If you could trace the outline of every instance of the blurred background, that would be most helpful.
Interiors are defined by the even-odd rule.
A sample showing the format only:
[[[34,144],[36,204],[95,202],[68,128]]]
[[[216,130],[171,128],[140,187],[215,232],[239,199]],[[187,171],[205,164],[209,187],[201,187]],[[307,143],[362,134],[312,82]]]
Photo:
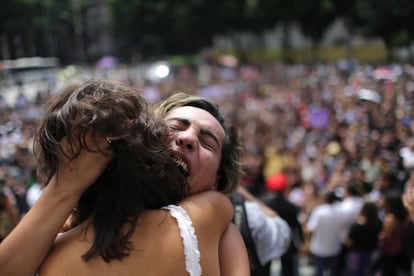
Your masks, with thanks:
[[[283,196],[297,207],[299,221],[306,235],[307,222],[313,210],[323,202],[322,193],[328,190],[334,192],[339,202],[378,202],[378,215],[382,220],[390,211],[380,204],[389,191],[397,191],[400,201],[407,188],[414,186],[414,70],[412,63],[414,56],[414,0],[183,0],[177,1],[153,0],[3,0],[0,11],[0,191],[12,204],[14,212],[4,212],[5,205],[0,202],[0,241],[29,209],[42,191],[35,174],[36,164],[32,154],[32,141],[37,119],[42,113],[46,100],[68,83],[81,78],[106,77],[121,79],[139,87],[149,103],[157,103],[177,89],[205,97],[218,103],[227,121],[238,128],[246,152],[243,158],[245,173],[242,185],[263,201],[274,196],[275,191],[265,184],[273,177],[283,175]],[[300,257],[301,276],[313,273],[310,255],[311,234],[304,239],[293,254]],[[360,205],[351,205],[348,222],[343,227],[345,232],[356,222]],[[275,260],[272,272],[277,275],[281,265]],[[407,250],[414,257],[414,237]],[[351,196],[347,193],[349,186],[356,192]]]
[[[26,86],[22,91],[36,90],[37,85],[59,87],[85,69],[89,72],[107,74],[110,70],[124,68],[124,72],[112,72],[112,77],[118,74],[126,74],[134,81],[152,81],[174,75],[197,72],[202,83],[211,77],[203,65],[217,65],[228,68],[234,68],[241,65],[262,65],[276,62],[287,64],[336,63],[342,70],[350,72],[359,64],[384,65],[394,62],[411,62],[413,58],[414,16],[414,3],[410,0],[359,0],[305,0],[214,0],[208,1],[184,0],[179,2],[160,0],[152,1],[130,0],[4,0],[0,12],[0,79],[4,97],[13,102],[19,87]],[[386,69],[381,74],[389,75],[391,70]]]

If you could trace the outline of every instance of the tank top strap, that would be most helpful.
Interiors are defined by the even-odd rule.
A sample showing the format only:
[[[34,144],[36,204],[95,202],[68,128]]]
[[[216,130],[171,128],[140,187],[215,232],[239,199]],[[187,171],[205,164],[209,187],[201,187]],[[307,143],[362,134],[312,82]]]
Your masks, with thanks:
[[[177,221],[178,226],[181,238],[182,238],[183,242],[185,258],[186,270],[190,276],[201,276],[200,256],[200,252],[198,246],[198,242],[192,222],[191,218],[185,210],[181,206],[173,205],[169,205],[162,208],[168,210],[172,217],[174,217]]]

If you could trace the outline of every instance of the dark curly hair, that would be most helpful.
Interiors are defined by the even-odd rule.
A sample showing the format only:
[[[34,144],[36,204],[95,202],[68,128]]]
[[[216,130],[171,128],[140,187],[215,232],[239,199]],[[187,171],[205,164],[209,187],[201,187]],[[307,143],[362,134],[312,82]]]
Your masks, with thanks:
[[[168,149],[170,141],[167,127],[163,121],[155,119],[150,112],[147,104],[138,90],[126,84],[108,80],[89,80],[69,86],[57,95],[51,102],[36,132],[35,141],[35,154],[39,163],[38,169],[39,177],[46,184],[57,171],[62,161],[60,157],[63,153],[70,160],[78,155],[81,150],[93,151],[85,142],[86,135],[91,131],[109,139],[113,157],[109,165],[95,182],[84,192],[72,214],[73,222],[75,226],[93,215],[93,224],[96,235],[92,247],[82,256],[86,261],[98,254],[107,262],[113,259],[121,259],[129,254],[131,247],[129,240],[133,234],[141,212],[147,209],[156,209],[166,205],[175,203],[184,197],[188,190],[188,186],[185,177],[179,172],[172,152]],[[63,152],[60,142],[66,136],[71,151],[68,155]],[[126,232],[121,231],[126,224],[128,227]]]

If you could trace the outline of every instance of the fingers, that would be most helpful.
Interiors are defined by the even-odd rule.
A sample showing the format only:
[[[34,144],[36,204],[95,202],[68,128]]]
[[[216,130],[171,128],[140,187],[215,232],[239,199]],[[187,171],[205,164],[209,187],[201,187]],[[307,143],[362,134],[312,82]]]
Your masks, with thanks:
[[[78,139],[73,139],[74,143],[69,143],[67,137],[63,138],[60,143],[62,152],[59,167],[57,174],[60,183],[72,190],[73,189],[80,193],[82,192],[96,181],[112,160],[112,149],[110,145],[103,136],[101,136],[91,131],[86,134],[84,141],[85,150],[77,144]]]
[[[107,137],[105,137],[93,131],[88,131],[85,138],[85,143],[87,147],[93,151],[101,151],[105,154],[110,154],[111,152],[111,140]]]
[[[112,155],[112,151],[111,144],[109,139],[99,134],[94,131],[90,130],[86,134],[83,141],[83,145],[82,145],[85,149],[85,151],[98,152],[105,155]],[[66,163],[72,158],[82,150],[79,144],[79,140],[76,136],[82,135],[79,133],[75,133],[72,137],[71,143],[69,143],[68,139],[69,138],[65,136],[60,142],[60,146],[63,154],[64,155],[59,158]]]

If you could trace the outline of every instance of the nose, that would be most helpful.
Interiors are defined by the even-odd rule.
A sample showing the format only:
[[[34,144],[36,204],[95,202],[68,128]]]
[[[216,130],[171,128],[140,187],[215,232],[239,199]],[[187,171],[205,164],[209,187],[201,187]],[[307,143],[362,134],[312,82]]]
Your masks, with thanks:
[[[176,136],[176,143],[178,146],[188,150],[191,152],[195,150],[196,148],[196,139],[193,134],[192,134],[188,132],[183,132]]]

